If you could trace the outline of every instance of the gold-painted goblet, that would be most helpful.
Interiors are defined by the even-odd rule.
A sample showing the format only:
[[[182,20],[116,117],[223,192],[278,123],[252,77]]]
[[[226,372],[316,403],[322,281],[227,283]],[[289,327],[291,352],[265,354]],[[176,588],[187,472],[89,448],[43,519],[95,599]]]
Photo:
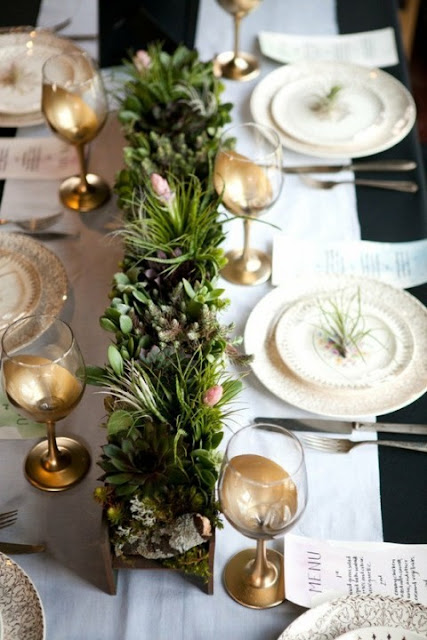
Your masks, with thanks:
[[[246,536],[257,540],[256,549],[243,550],[229,560],[224,571],[224,582],[229,595],[239,603],[248,607],[261,609],[276,606],[285,600],[283,556],[275,550],[266,548],[266,541],[280,536],[298,520],[304,511],[307,501],[307,480],[303,449],[299,440],[292,433],[277,425],[258,423],[241,429],[234,434],[228,443],[224,457],[219,480],[219,494],[222,512],[233,527]]]
[[[36,444],[30,451],[25,462],[25,474],[30,483],[39,489],[47,491],[62,491],[74,485],[84,477],[90,467],[90,457],[85,447],[76,439],[69,437],[55,437],[55,423],[69,415],[79,402],[85,389],[85,368],[82,354],[70,328],[67,324],[55,317],[46,315],[35,315],[22,318],[9,325],[2,337],[2,365],[1,372],[3,388],[10,402],[24,416],[41,423],[45,423],[47,428],[47,439]]]
[[[220,53],[214,60],[214,71],[215,75],[238,81],[245,81],[253,79],[258,75],[260,70],[258,60],[251,54],[240,51],[240,26],[242,18],[258,6],[261,0],[217,0],[218,4],[229,13],[232,14],[234,22],[234,50]]]
[[[226,279],[236,284],[254,285],[267,281],[271,274],[271,258],[264,252],[250,248],[250,234],[252,220],[261,216],[275,203],[280,193],[283,181],[282,160],[282,146],[277,132],[270,127],[253,123],[246,123],[231,127],[224,132],[220,140],[213,173],[214,186],[218,194],[222,195],[223,203],[226,209],[235,216],[243,218],[244,228],[244,244],[243,249],[229,251],[226,255],[228,262],[220,274]]]
[[[60,186],[60,198],[63,204],[71,209],[84,212],[91,211],[101,206],[110,196],[109,186],[102,178],[92,173],[87,173],[85,145],[96,137],[104,125],[108,111],[107,99],[101,76],[94,63],[85,52],[73,54],[61,54],[49,58],[43,66],[42,111],[49,126],[55,134],[76,147],[80,166],[80,175],[67,178]]]

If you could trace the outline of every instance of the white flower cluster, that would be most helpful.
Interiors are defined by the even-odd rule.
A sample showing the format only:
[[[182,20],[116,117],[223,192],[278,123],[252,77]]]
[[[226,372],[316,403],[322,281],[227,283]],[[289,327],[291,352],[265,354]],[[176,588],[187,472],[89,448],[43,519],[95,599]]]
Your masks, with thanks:
[[[149,528],[153,527],[156,523],[156,519],[154,511],[142,500],[135,496],[130,500],[130,509],[133,515],[134,519],[141,523],[145,527]]]

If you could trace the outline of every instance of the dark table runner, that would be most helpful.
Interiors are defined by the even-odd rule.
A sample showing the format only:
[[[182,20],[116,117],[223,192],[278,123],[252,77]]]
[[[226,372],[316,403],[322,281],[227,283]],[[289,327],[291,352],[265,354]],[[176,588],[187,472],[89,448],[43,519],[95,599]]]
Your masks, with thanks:
[[[378,155],[384,158],[412,158],[418,162],[416,179],[421,188],[417,194],[403,194],[365,189],[357,189],[358,211],[363,239],[392,242],[416,240],[427,237],[427,194],[422,156],[417,132],[415,128],[401,143]],[[427,458],[425,454],[383,448],[379,450],[381,493],[384,537],[386,541],[409,543],[427,543]],[[395,28],[401,63],[386,70],[409,87],[409,78],[399,34],[397,7],[395,0],[336,0],[338,22],[341,33],[359,32],[390,26]],[[0,10],[0,27],[28,24],[35,24],[39,10],[40,0],[15,0],[4,4]],[[380,418],[399,423],[408,422],[427,423],[427,393],[422,398],[401,410]],[[427,305],[427,284],[413,289],[410,292]],[[14,135],[14,130],[0,128],[0,136]],[[363,505],[360,505],[360,517],[363,517]],[[3,186],[0,182],[0,199]],[[108,38],[108,28],[104,32]]]
[[[421,149],[416,128],[395,147],[378,155],[385,158],[411,158],[418,162],[416,179],[421,188],[417,194],[404,194],[363,189],[357,189],[358,212],[363,240],[392,242],[411,241],[427,237],[427,194]],[[427,456],[423,454],[380,448],[379,455],[382,509],[384,540],[405,543],[427,543]],[[372,0],[356,2],[352,0],[337,0],[338,20],[341,33],[364,31],[391,26],[395,27],[401,63],[386,70],[406,85],[411,86],[399,33],[397,6],[393,0]],[[377,419],[401,423],[407,422],[427,423],[427,393],[421,398],[405,408]],[[427,284],[409,290],[415,296],[427,306]],[[361,504],[361,517],[363,517],[363,508]],[[384,439],[389,435],[379,435]],[[411,439],[422,439],[418,436]]]

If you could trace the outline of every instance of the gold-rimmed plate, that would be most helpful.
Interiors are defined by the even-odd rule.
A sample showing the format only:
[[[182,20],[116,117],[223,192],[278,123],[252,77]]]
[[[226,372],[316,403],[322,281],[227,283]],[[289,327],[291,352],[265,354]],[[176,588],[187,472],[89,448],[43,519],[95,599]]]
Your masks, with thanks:
[[[16,233],[0,232],[0,282],[3,288],[7,283],[6,290],[2,288],[0,296],[0,330],[4,330],[7,325],[25,315],[40,313],[58,315],[67,298],[68,282],[64,266],[55,254],[33,238]],[[5,273],[2,278],[2,266]],[[5,260],[2,265],[2,256]]]
[[[49,57],[65,52],[76,52],[82,50],[71,41],[60,37],[49,31],[30,27],[0,29],[0,127],[30,126],[42,123],[44,120],[41,111],[42,68],[44,63]]]

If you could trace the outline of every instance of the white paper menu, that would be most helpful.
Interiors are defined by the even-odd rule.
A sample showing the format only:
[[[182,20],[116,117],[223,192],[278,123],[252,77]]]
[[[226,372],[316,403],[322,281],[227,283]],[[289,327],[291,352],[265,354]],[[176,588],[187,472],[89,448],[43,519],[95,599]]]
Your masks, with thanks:
[[[427,239],[400,243],[392,243],[367,241],[331,242],[301,241],[279,233],[273,239],[272,283],[276,286],[286,282],[290,278],[302,276],[315,272],[328,274],[351,275],[376,279],[400,288],[407,288],[427,283]]]
[[[76,151],[74,147],[52,136],[41,138],[24,138],[8,137],[0,138],[0,179],[18,178],[35,180],[63,178],[78,172],[78,161]]]
[[[344,542],[319,540],[288,534],[285,539],[285,584],[286,598],[300,606],[311,607],[334,598],[347,595],[365,595],[374,594],[398,597],[427,605],[427,545],[419,544],[409,545],[380,542]]]
[[[283,63],[291,63],[303,60],[331,60],[339,62],[345,62],[367,66],[387,67],[398,64],[398,55],[395,38],[394,30],[390,27],[352,34],[329,36],[308,36],[262,31],[259,35],[259,42],[262,53],[266,56]]]

